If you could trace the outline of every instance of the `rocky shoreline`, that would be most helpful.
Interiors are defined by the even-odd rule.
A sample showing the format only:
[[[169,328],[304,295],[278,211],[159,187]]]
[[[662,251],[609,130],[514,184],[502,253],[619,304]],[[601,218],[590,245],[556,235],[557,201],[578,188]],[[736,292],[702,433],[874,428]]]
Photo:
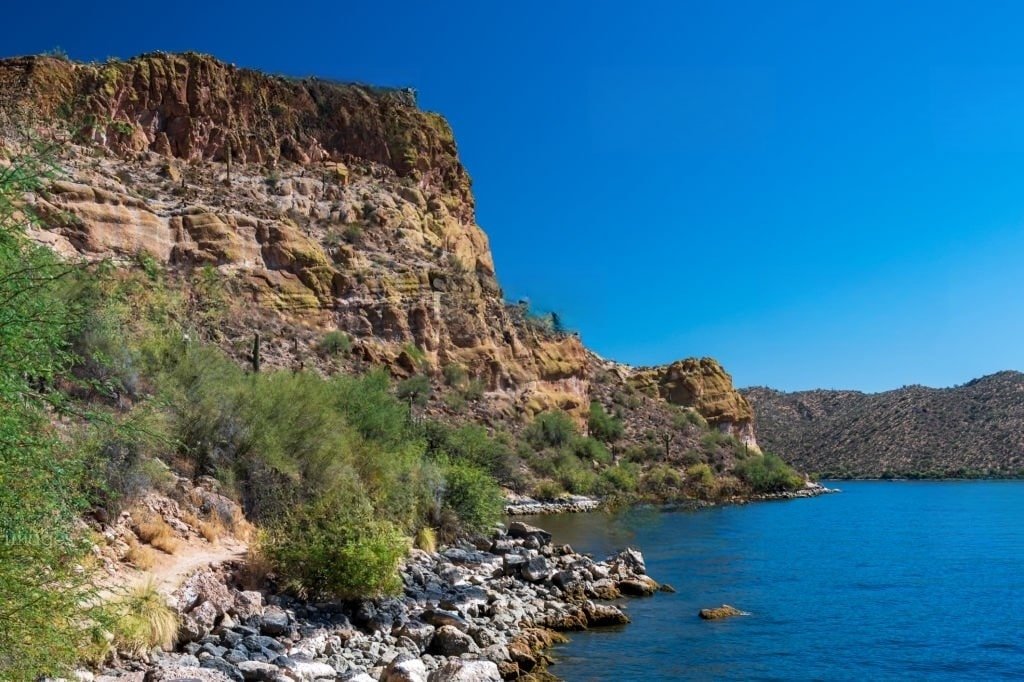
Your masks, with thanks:
[[[98,675],[82,673],[81,678],[104,682],[210,682],[347,680],[353,682],[484,682],[520,679],[557,679],[545,671],[550,661],[544,650],[564,639],[561,632],[628,623],[630,618],[612,600],[672,590],[648,577],[641,553],[629,548],[600,562],[565,545],[555,545],[549,532],[517,521],[491,538],[463,542],[435,554],[413,549],[402,569],[404,595],[343,604],[303,602],[281,594],[240,589],[231,566],[202,570],[190,576],[172,597],[181,618],[180,641],[175,652],[153,651],[136,660],[124,661]]]
[[[527,497],[518,497],[510,499],[503,509],[507,516],[525,515],[538,515],[568,513],[581,513],[595,511],[601,508],[603,501],[585,496],[572,496],[564,499],[543,501]]]

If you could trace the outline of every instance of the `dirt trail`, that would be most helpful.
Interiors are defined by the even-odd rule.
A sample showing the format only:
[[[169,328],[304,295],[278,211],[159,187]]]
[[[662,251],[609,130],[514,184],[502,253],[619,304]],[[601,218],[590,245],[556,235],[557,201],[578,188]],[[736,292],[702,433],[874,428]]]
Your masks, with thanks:
[[[155,565],[147,571],[139,573],[134,584],[153,578],[162,594],[170,594],[193,572],[198,569],[245,558],[248,547],[246,543],[230,538],[224,538],[213,544],[199,541],[182,545],[175,554],[169,555],[161,553]]]

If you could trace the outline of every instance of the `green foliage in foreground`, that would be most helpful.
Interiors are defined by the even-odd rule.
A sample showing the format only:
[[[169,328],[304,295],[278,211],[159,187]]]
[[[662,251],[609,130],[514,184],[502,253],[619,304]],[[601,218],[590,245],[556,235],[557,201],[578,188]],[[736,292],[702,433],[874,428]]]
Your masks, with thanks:
[[[771,493],[797,489],[803,486],[804,482],[803,477],[790,467],[778,456],[770,453],[766,453],[762,456],[752,456],[737,463],[735,469],[736,475],[756,493]]]
[[[42,673],[59,673],[90,649],[97,621],[86,605],[91,574],[84,567],[88,544],[73,523],[85,506],[83,461],[60,442],[49,426],[49,414],[62,408],[62,399],[53,388],[73,362],[69,340],[80,324],[81,316],[72,296],[79,271],[58,261],[52,253],[29,242],[23,232],[32,217],[24,214],[19,201],[25,192],[36,190],[51,173],[38,154],[13,160],[10,165],[0,168],[0,624],[0,680],[33,680]]]
[[[592,401],[590,405],[588,423],[588,429],[591,436],[605,443],[612,443],[622,437],[624,432],[624,428],[621,420],[608,414],[599,401]]]

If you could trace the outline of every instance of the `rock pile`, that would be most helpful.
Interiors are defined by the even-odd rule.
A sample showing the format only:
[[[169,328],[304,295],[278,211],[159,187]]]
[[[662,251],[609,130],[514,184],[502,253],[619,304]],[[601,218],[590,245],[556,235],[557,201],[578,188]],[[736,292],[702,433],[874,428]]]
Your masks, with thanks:
[[[629,623],[629,619],[618,606],[605,602],[619,597],[654,594],[661,586],[647,575],[643,556],[630,548],[601,562],[575,552],[567,545],[556,545],[547,531],[517,521],[492,538],[460,543],[435,554],[413,549],[402,570],[404,595],[345,604],[303,602],[281,595],[235,589],[228,575],[205,570],[192,575],[173,595],[174,606],[182,613],[181,641],[175,653],[154,651],[144,660],[133,662],[134,669],[108,670],[97,681],[157,682],[170,680],[300,682],[339,680],[395,682],[482,682],[514,679],[543,671],[549,662],[543,650],[562,639],[558,632]]]

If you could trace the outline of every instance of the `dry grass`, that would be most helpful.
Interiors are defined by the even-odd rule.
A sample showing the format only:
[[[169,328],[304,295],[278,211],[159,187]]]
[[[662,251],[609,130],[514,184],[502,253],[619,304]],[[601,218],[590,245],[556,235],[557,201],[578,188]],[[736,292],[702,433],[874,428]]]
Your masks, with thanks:
[[[144,512],[140,521],[135,525],[134,530],[140,540],[168,554],[174,554],[180,546],[180,542],[174,534],[173,529],[158,515]]]
[[[248,551],[245,563],[237,573],[237,579],[244,589],[261,589],[266,585],[268,577],[273,573],[273,567],[270,561],[259,549],[258,542],[254,542]]]
[[[153,567],[156,561],[156,555],[152,548],[144,546],[133,540],[129,540],[129,547],[123,559],[139,569],[147,570]]]
[[[137,656],[155,646],[168,651],[175,642],[179,624],[177,615],[157,589],[155,581],[151,580],[134,588],[111,605],[112,613],[114,617],[114,642],[117,649]]]
[[[434,554],[437,550],[437,538],[434,528],[424,527],[417,532],[414,543],[416,548]]]
[[[198,527],[199,533],[210,543],[216,543],[219,538],[224,534],[225,530],[218,517],[214,514],[209,521],[203,521],[199,522]]]

